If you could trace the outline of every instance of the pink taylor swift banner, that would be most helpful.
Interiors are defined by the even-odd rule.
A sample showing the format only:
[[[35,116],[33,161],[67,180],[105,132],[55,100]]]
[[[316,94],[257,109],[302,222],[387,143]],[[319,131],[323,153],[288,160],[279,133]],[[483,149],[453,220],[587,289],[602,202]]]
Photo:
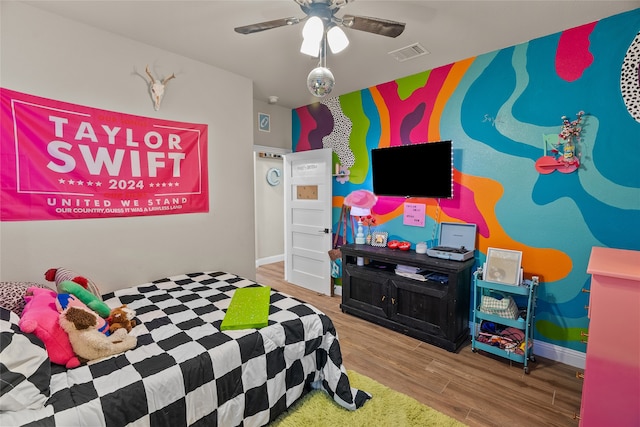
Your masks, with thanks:
[[[0,221],[102,218],[208,212],[207,125],[176,122],[132,115],[81,106],[33,96],[0,88],[1,105],[0,162],[1,195],[0,202]]]

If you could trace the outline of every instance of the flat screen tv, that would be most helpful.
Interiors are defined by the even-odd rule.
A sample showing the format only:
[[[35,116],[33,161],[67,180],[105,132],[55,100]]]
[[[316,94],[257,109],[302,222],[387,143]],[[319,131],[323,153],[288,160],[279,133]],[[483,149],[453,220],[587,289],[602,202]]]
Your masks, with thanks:
[[[453,154],[451,141],[438,141],[440,142],[419,143],[385,148],[371,149],[373,191],[377,196],[419,197],[428,198],[453,198]]]

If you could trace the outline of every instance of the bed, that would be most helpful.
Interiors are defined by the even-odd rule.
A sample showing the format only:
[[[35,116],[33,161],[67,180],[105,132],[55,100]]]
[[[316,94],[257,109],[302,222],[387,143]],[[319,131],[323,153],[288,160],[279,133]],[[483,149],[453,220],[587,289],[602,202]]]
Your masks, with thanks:
[[[41,401],[25,409],[0,412],[0,425],[95,426],[239,426],[260,426],[268,424],[311,389],[325,389],[340,406],[353,410],[363,405],[371,395],[351,387],[344,368],[337,334],[330,318],[311,305],[271,289],[268,326],[258,329],[220,331],[220,326],[235,290],[239,288],[261,286],[254,282],[226,272],[198,272],[165,278],[104,295],[103,300],[112,308],[125,304],[135,311],[137,324],[130,333],[137,336],[137,348],[72,369],[46,362],[35,362],[38,372],[23,376],[28,380],[22,383]],[[3,314],[3,376],[13,373],[4,364],[9,359],[11,347],[24,355],[27,344],[44,349],[30,334],[21,334],[14,324],[16,317]]]

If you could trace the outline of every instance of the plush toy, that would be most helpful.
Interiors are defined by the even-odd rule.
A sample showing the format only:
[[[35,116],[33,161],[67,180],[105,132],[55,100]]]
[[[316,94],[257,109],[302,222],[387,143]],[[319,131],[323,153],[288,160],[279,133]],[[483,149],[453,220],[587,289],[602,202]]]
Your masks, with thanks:
[[[88,307],[74,295],[64,293],[66,294],[58,294],[56,298],[56,307],[59,313],[60,313],[69,307],[76,307],[90,311],[92,310]],[[98,317],[98,325],[97,329],[101,332],[107,335],[111,334],[110,333],[109,324],[103,317]]]
[[[87,278],[77,274],[73,271],[65,268],[51,268],[45,274],[45,279],[55,283],[57,289],[59,284],[64,281],[71,281],[77,283],[94,295],[101,301],[102,301],[101,293],[98,287],[94,282]],[[59,289],[58,289],[58,293],[65,293]]]
[[[94,311],[103,318],[107,318],[109,315],[111,310],[108,305],[77,283],[70,281],[63,281],[58,284],[58,292],[72,294],[85,304],[89,308]]]
[[[110,315],[107,319],[109,326],[109,332],[113,333],[117,330],[122,328],[129,332],[130,332],[132,328],[136,326],[136,321],[132,319],[135,317],[135,311],[129,308],[125,305],[124,305],[112,310]]]
[[[96,329],[98,320],[97,314],[80,308],[70,307],[59,314],[59,321],[60,325],[68,334],[73,349],[78,356],[89,361],[117,354],[136,347],[137,343],[137,337],[128,334],[125,329],[121,329],[112,334],[108,337],[101,333]]]
[[[57,364],[72,368],[79,366],[80,362],[76,356],[70,342],[68,335],[59,325],[59,314],[56,307],[56,292],[52,290],[35,287],[29,287],[25,296],[26,304],[19,322],[21,331],[27,333],[34,333],[44,344],[51,362]]]

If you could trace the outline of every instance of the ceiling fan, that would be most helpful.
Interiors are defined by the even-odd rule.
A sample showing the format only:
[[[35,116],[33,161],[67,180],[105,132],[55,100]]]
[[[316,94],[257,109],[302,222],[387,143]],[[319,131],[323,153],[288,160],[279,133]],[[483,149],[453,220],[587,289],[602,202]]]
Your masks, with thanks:
[[[395,38],[403,32],[405,27],[405,23],[398,22],[384,19],[350,15],[344,15],[340,18],[335,15],[341,8],[354,0],[294,0],[300,7],[307,16],[302,18],[290,17],[279,19],[234,28],[235,31],[242,34],[250,34],[279,27],[297,24],[306,21],[312,17],[318,17],[323,23],[325,28],[329,30],[334,27],[343,27],[367,32]]]
[[[348,47],[349,41],[341,27],[353,29],[395,38],[404,31],[405,23],[398,22],[384,19],[351,15],[335,16],[338,11],[352,0],[294,0],[306,15],[302,18],[290,17],[253,24],[235,28],[235,31],[241,34],[250,34],[284,26],[293,25],[306,21],[302,31],[303,41],[300,51],[305,54],[320,58],[319,66],[312,70],[307,78],[307,87],[312,94],[317,97],[323,97],[330,93],[335,83],[334,76],[326,66],[326,45],[328,44],[332,53],[337,53]]]

